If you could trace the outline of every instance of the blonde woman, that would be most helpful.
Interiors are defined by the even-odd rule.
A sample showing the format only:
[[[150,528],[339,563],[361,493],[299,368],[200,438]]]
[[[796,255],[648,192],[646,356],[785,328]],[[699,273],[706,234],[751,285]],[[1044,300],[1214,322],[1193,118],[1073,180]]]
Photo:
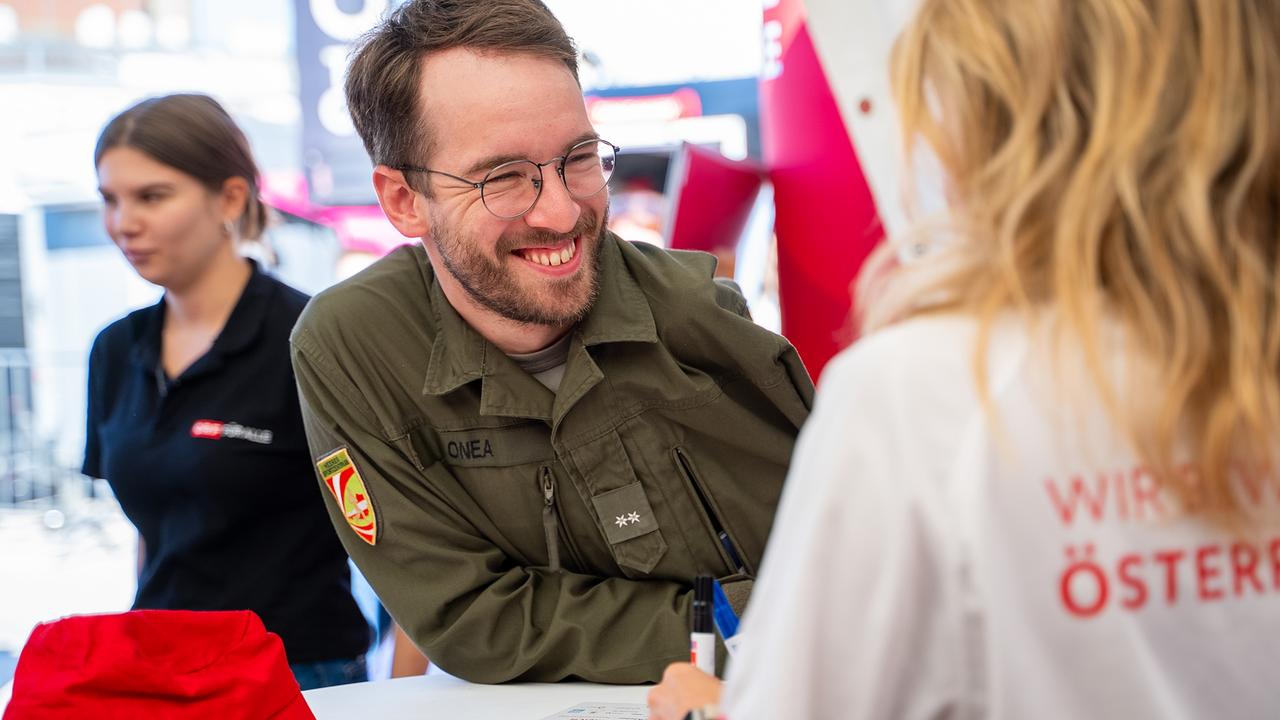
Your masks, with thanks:
[[[815,411],[801,438],[745,626],[745,646],[731,666],[723,707],[729,718],[1255,718],[1280,716],[1280,529],[1275,462],[1280,423],[1280,2],[1264,0],[927,0],[894,51],[894,83],[908,146],[923,140],[942,162],[951,206],[946,238],[926,260],[882,272],[863,285],[868,335],[826,369]],[[657,718],[715,699],[719,688],[679,665],[650,698]]]

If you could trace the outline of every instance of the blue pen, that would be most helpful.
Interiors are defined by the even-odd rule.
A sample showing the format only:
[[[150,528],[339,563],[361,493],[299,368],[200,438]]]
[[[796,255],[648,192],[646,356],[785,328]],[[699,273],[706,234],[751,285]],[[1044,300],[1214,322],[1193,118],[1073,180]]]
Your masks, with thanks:
[[[739,619],[728,600],[719,582],[715,580],[713,591],[714,598],[713,605],[713,615],[715,623],[730,657],[734,656],[743,638],[738,632],[739,628]]]
[[[715,580],[713,584],[714,597],[713,604],[713,615],[716,626],[723,640],[727,641],[738,633],[739,619],[728,600],[719,581]]]

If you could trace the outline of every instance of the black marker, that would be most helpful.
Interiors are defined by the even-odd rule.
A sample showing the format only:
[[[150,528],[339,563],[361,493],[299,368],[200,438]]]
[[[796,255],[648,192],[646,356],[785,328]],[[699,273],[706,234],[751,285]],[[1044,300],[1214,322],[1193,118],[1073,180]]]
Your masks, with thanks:
[[[715,632],[713,618],[713,605],[714,601],[713,578],[701,575],[695,578],[692,610],[691,663],[700,670],[714,676],[716,672]]]

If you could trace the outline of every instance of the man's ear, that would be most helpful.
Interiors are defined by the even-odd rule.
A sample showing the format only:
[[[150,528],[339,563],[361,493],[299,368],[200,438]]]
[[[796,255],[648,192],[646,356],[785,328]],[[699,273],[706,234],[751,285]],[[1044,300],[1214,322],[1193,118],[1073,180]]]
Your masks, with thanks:
[[[373,170],[372,180],[379,203],[384,213],[394,227],[404,236],[410,238],[424,238],[430,233],[430,219],[424,201],[420,202],[420,196],[408,183],[403,172],[384,165],[377,165]]]

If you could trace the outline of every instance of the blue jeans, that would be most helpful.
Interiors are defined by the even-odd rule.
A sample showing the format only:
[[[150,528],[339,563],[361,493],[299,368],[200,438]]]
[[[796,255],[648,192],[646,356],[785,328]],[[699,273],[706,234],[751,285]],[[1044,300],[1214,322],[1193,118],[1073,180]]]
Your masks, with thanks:
[[[314,662],[291,663],[290,667],[301,689],[306,690],[365,681],[368,679],[365,657],[362,655],[356,658]]]

